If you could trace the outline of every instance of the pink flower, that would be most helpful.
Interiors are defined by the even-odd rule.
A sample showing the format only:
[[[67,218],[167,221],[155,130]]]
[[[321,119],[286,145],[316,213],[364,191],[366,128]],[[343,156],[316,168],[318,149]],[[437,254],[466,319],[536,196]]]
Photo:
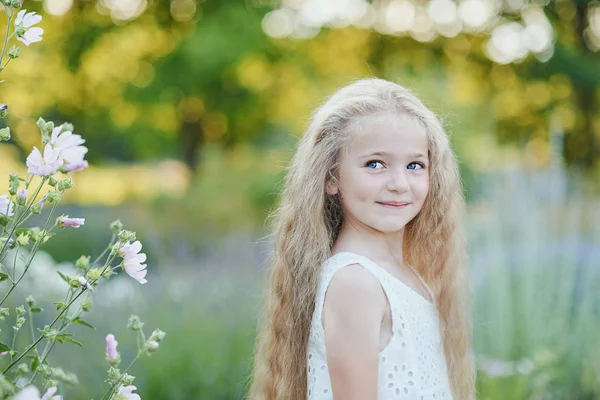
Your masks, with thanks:
[[[59,151],[54,149],[50,144],[47,144],[44,149],[44,154],[43,156],[35,146],[32,152],[27,158],[26,163],[28,167],[28,173],[30,173],[39,176],[48,176],[53,174],[63,165],[63,159],[59,156]]]
[[[63,171],[66,173],[71,172],[75,172],[80,171],[88,167],[89,166],[87,161],[83,159],[83,161],[77,163],[73,163],[67,164],[63,167]]]
[[[86,219],[82,218],[71,218],[67,216],[63,217],[59,217],[57,225],[61,228],[71,227],[74,228],[78,228],[83,225],[84,225]]]
[[[24,9],[19,11],[15,20],[15,25],[17,32],[17,39],[28,46],[32,43],[41,41],[44,30],[41,28],[32,26],[38,23],[42,20],[42,16],[36,14],[36,12],[25,13],[28,12]]]
[[[121,247],[120,252],[121,257],[123,257],[123,262],[125,270],[128,274],[142,284],[146,283],[145,275],[147,274],[146,265],[141,263],[146,262],[146,254],[140,252],[142,247],[141,242],[137,241],[132,244],[128,242]]]
[[[108,334],[105,339],[106,345],[106,356],[108,361],[114,361],[118,360],[119,356],[117,349],[118,342],[116,340],[115,336],[112,334]]]
[[[118,390],[118,394],[124,397],[125,399],[130,400],[141,400],[141,398],[138,394],[134,393],[131,393],[135,390],[137,390],[136,386],[130,385],[128,386],[120,386]]]
[[[25,201],[27,197],[28,193],[28,190],[26,189],[19,189],[17,192],[17,198],[22,201]]]

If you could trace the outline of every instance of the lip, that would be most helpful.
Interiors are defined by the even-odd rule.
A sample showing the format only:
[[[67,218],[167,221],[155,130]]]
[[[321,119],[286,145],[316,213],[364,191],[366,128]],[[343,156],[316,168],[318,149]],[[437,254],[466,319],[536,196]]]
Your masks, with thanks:
[[[396,208],[402,208],[406,206],[411,204],[412,203],[404,202],[377,202],[378,204],[389,207]]]

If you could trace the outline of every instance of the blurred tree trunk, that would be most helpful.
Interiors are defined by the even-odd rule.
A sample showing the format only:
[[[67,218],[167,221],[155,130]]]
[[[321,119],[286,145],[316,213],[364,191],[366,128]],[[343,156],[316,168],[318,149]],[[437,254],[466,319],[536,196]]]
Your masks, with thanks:
[[[204,134],[204,128],[202,124],[202,118],[198,121],[192,122],[187,122],[183,119],[180,131],[181,133],[182,153],[184,162],[186,163],[194,175],[196,174],[199,163],[199,155],[202,149],[202,147],[205,141]]]

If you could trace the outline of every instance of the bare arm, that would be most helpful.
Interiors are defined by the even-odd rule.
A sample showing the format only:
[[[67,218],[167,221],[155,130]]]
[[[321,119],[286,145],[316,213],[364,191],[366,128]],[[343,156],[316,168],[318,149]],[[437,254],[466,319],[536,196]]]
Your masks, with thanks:
[[[375,276],[358,264],[353,264],[345,267],[335,273],[327,290],[323,310],[323,320],[327,358],[334,399],[353,400],[377,400],[377,394],[379,338],[381,326],[386,304],[386,299],[383,289]]]

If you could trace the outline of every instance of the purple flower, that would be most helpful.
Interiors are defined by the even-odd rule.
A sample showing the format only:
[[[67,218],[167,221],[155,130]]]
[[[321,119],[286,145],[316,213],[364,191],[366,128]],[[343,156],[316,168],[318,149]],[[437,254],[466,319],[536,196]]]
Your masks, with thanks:
[[[71,172],[75,172],[80,171],[88,167],[88,163],[85,159],[80,162],[74,163],[70,163],[66,164],[63,168],[63,171],[66,173]]]
[[[84,225],[86,219],[82,218],[70,218],[69,216],[65,216],[63,217],[59,217],[57,223],[58,227],[63,228],[70,227],[74,228],[78,228],[83,225]]]
[[[19,189],[17,192],[17,198],[22,201],[25,201],[27,197],[28,193],[28,190],[26,189]]]
[[[115,336],[112,334],[108,334],[105,339],[106,345],[106,357],[109,362],[118,361],[119,359],[119,354],[117,350],[117,347],[118,343],[116,340]]]

